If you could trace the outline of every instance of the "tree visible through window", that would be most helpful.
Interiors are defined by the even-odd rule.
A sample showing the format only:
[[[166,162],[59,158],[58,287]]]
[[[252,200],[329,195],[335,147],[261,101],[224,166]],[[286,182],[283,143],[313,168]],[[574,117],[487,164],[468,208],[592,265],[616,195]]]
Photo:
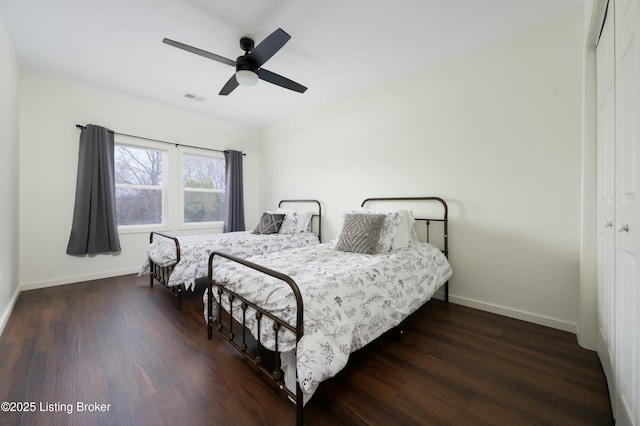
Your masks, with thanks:
[[[183,158],[183,184],[184,206],[184,223],[224,221],[224,215],[225,163],[223,158],[211,156],[188,154],[184,153]]]
[[[180,218],[182,224],[222,222],[224,218],[225,161],[223,156],[214,154],[171,151],[145,146],[116,143],[114,151],[115,156],[116,210],[118,226],[157,225],[176,225],[168,223]],[[177,205],[171,206],[175,211],[166,212],[167,200],[179,195],[183,197],[183,211],[181,215]],[[167,170],[177,164],[180,157],[181,181],[170,181]]]
[[[116,144],[114,149],[115,159],[116,204],[117,222],[119,226],[124,225],[160,224],[164,223],[164,189],[163,182],[166,157],[165,152],[159,150]]]

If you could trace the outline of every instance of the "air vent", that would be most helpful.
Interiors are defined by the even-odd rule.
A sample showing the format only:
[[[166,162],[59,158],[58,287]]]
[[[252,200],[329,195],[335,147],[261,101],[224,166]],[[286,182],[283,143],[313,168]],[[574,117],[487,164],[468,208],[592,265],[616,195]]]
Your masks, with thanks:
[[[186,93],[185,92],[184,97],[198,102],[202,102],[207,99],[206,98],[195,94],[190,93]]]

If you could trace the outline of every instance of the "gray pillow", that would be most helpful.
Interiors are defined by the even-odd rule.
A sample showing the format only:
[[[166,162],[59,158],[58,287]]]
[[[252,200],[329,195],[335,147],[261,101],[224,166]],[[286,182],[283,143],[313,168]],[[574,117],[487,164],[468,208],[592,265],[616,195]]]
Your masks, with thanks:
[[[253,234],[274,234],[278,232],[283,222],[285,215],[281,214],[263,212],[258,224],[252,233]]]
[[[349,252],[371,254],[375,252],[376,248],[385,219],[385,215],[381,214],[346,214],[341,232],[336,245],[337,250]]]

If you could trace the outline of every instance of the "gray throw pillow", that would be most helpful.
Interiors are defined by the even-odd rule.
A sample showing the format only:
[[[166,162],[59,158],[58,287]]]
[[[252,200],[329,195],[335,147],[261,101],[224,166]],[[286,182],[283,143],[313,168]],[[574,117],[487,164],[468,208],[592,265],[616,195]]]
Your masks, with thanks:
[[[385,219],[385,215],[381,214],[346,214],[341,232],[336,245],[336,249],[342,251],[358,253],[371,254],[375,252],[376,248]]]
[[[283,222],[285,215],[281,214],[263,212],[258,224],[252,233],[253,234],[274,234],[278,232]]]

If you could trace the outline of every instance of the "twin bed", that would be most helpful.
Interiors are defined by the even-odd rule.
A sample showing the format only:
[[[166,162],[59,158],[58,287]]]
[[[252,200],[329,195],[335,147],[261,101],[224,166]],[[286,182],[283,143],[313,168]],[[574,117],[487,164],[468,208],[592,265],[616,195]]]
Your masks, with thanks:
[[[320,383],[336,374],[346,366],[350,354],[366,345],[387,331],[399,327],[404,319],[428,301],[440,288],[444,287],[444,297],[448,302],[448,281],[453,272],[448,261],[448,209],[445,201],[437,197],[402,197],[398,198],[370,198],[363,201],[361,208],[344,213],[340,235],[335,241],[242,258],[223,251],[211,251],[208,263],[208,284],[204,299],[204,313],[210,340],[215,330],[221,334],[261,371],[268,375],[296,405],[297,424],[303,424],[303,407]],[[371,209],[383,203],[400,209]],[[421,213],[416,218],[410,208]]]
[[[363,347],[389,330],[401,328],[402,321],[428,301],[439,289],[444,288],[444,299],[448,302],[448,281],[453,272],[448,261],[448,207],[443,199],[436,197],[396,197],[392,198],[367,198],[359,208],[344,213],[340,234],[333,242],[320,243],[322,210],[318,200],[282,200],[276,210],[263,213],[259,224],[254,231],[195,236],[175,237],[157,232],[151,232],[147,259],[139,274],[149,273],[151,287],[155,280],[173,290],[180,310],[182,292],[195,287],[196,280],[207,279],[207,289],[203,296],[205,317],[209,340],[216,330],[275,383],[296,405],[297,424],[303,424],[303,407],[322,381],[334,376],[345,367],[351,353]],[[393,207],[381,210],[373,207]]]
[[[277,209],[264,213],[269,219],[276,217],[283,220],[277,229],[269,229],[261,226],[263,222],[252,232],[249,231],[176,237],[158,232],[150,232],[150,244],[147,251],[148,256],[141,268],[139,275],[149,274],[151,287],[157,282],[169,288],[176,297],[177,309],[181,310],[182,293],[186,290],[193,290],[197,279],[206,279],[210,254],[216,250],[242,258],[286,250],[311,245],[319,244],[321,235],[322,209],[319,200],[303,199],[280,200]]]

